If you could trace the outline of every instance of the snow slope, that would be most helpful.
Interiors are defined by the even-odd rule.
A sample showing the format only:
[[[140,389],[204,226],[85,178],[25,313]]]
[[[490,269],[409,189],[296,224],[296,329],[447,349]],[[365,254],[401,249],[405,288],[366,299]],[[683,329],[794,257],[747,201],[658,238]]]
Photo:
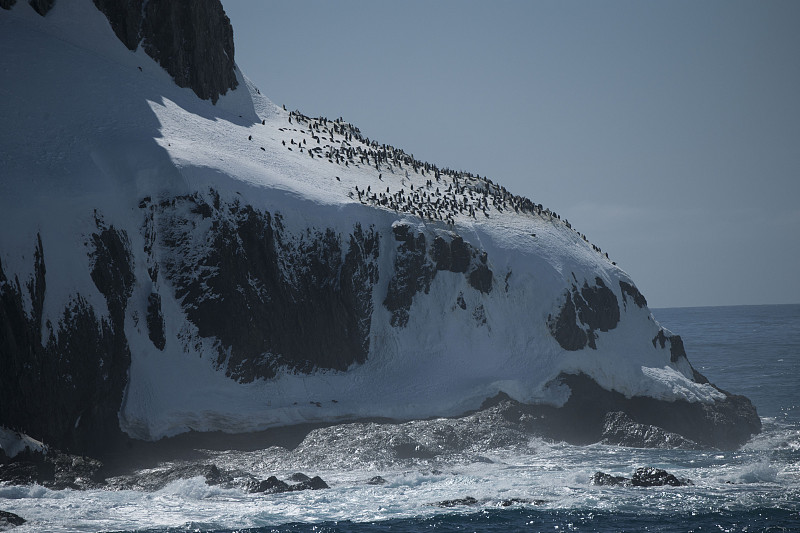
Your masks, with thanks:
[[[632,279],[550,210],[517,211],[507,205],[479,207],[486,181],[445,172],[437,179],[422,167],[351,159],[346,165],[326,156],[334,150],[377,150],[344,122],[314,120],[276,107],[239,71],[239,87],[220,98],[216,105],[198,99],[191,90],[178,88],[160,66],[141,51],[130,52],[117,39],[104,16],[87,0],[59,2],[42,18],[23,1],[0,15],[0,71],[4,80],[0,87],[0,261],[8,279],[28,280],[32,275],[34,243],[40,235],[48,267],[41,339],[51,337],[66,305],[79,293],[101,317],[110,315],[107,302],[91,278],[92,261],[87,242],[99,223],[127,232],[136,282],[127,305],[124,326],[131,357],[127,386],[118,419],[124,432],[138,439],[156,439],[191,430],[240,432],[296,423],[380,416],[402,419],[461,414],[501,391],[520,401],[563,405],[570,391],[554,381],[561,373],[586,373],[604,388],[632,396],[711,403],[725,397],[715,387],[694,381],[691,365],[654,341],[661,328],[649,312],[623,293],[620,282],[633,285]],[[154,203],[192,194],[208,199],[213,189],[227,206],[236,202],[281,216],[288,235],[330,230],[346,239],[357,223],[380,234],[379,277],[373,288],[368,360],[343,371],[319,369],[309,373],[285,370],[272,378],[243,382],[230,378],[217,362],[218,340],[200,336],[168,279],[148,272],[147,235],[140,205],[146,197]],[[474,289],[463,274],[438,271],[426,292],[415,293],[406,326],[396,327],[384,302],[397,265],[398,248],[392,228],[399,223],[428,238],[458,236],[485,256],[493,276],[489,292]],[[621,317],[615,328],[597,333],[596,349],[565,350],[555,338],[550,324],[563,307],[572,287],[596,286],[598,279],[615,294]],[[375,193],[426,195],[415,202],[422,206],[445,197],[444,190],[459,184],[449,199],[472,207],[474,216],[454,208],[444,220],[380,205],[369,197]],[[151,293],[160,294],[166,340],[163,351],[154,347],[143,320]],[[202,226],[192,230],[198,248],[205,246]],[[167,263],[174,251],[158,248],[154,254]]]

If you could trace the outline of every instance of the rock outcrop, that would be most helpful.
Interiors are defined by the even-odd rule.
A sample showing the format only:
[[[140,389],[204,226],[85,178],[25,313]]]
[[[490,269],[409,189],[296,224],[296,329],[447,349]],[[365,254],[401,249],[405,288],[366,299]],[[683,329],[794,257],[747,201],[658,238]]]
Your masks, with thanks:
[[[140,44],[145,52],[162,66],[175,80],[178,86],[191,88],[201,99],[209,99],[215,103],[221,95],[237,87],[238,83],[235,72],[233,30],[221,4],[218,0],[177,1],[165,0],[133,0],[122,2],[111,0],[95,0],[95,5],[106,15],[115,33],[128,49],[135,50]]]
[[[623,412],[611,412],[606,414],[603,424],[601,443],[605,444],[643,448],[691,449],[698,448],[697,444],[675,433],[670,432],[653,425],[636,423],[630,416]]]
[[[591,287],[586,280],[580,289],[573,284],[571,290],[565,294],[565,301],[556,317],[551,317],[549,324],[551,333],[565,350],[574,351],[582,349],[587,345],[591,348],[596,349],[597,331],[606,332],[615,328],[620,319],[620,310],[616,295],[605,284],[598,276]]]
[[[636,469],[631,479],[623,476],[615,476],[599,471],[591,477],[590,481],[591,485],[606,486],[658,487],[665,486],[679,487],[693,484],[690,480],[684,479],[680,479],[665,470],[652,467],[642,467]]]
[[[88,238],[88,253],[93,261],[92,279],[107,300],[109,316],[105,317],[90,305],[84,296],[75,293],[56,324],[42,323],[46,284],[45,252],[40,238],[35,246],[33,276],[22,284],[18,278],[8,279],[0,262],[0,417],[3,424],[24,429],[58,448],[83,452],[95,452],[121,437],[117,416],[127,378],[130,355],[124,331],[124,311],[133,281],[125,232],[98,223],[98,231]]]
[[[669,444],[681,447],[694,447],[693,442],[702,447],[724,449],[736,449],[761,430],[761,422],[752,403],[746,397],[719,391],[726,395],[724,400],[708,403],[679,400],[668,402],[645,396],[636,396],[628,398],[617,392],[604,389],[587,375],[561,374],[557,381],[569,387],[571,396],[561,408],[542,407],[536,410],[544,416],[540,426],[543,434],[575,444],[585,444],[597,442],[606,438],[615,444],[641,446]],[[631,434],[619,435],[620,425],[625,425]],[[680,435],[682,439],[677,439],[673,434]]]
[[[25,519],[13,513],[5,511],[0,510],[0,530],[5,530],[14,527],[22,525],[27,522]]]
[[[152,258],[151,273],[159,272],[169,282],[192,324],[196,326],[201,337],[218,339],[219,352],[217,365],[235,379],[244,382],[273,377],[280,368],[305,373],[320,369],[346,370],[352,364],[365,362],[369,349],[369,332],[372,315],[372,290],[378,279],[379,236],[372,227],[364,229],[357,223],[349,235],[340,235],[329,228],[309,229],[307,233],[296,235],[286,230],[279,214],[257,210],[249,205],[223,203],[212,190],[208,200],[197,194],[173,199],[157,204],[146,202],[141,205],[149,225],[148,231],[163,252],[163,259]],[[156,347],[161,346],[161,330],[156,297],[151,297],[148,314],[150,334]]]
[[[487,295],[492,289],[493,275],[487,264],[487,254],[464,241],[462,237],[454,233],[444,236],[436,236],[429,247],[424,233],[414,231],[408,224],[396,223],[393,227],[394,240],[398,243],[394,267],[394,275],[390,281],[388,291],[383,304],[392,313],[391,324],[396,327],[404,327],[408,323],[409,311],[415,295],[419,293],[428,293],[431,283],[439,271],[446,271],[463,274],[472,288]],[[458,305],[466,309],[462,295]]]

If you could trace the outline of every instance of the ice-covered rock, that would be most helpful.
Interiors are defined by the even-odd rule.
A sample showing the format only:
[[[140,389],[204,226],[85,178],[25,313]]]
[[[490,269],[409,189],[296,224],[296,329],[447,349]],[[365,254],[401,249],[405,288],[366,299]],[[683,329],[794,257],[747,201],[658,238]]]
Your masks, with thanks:
[[[635,424],[656,426],[705,446],[739,446],[761,427],[750,401],[715,388],[689,364],[680,338],[661,328],[631,278],[555,212],[486,178],[420,161],[402,150],[371,140],[350,123],[278,109],[234,65],[228,22],[218,2],[126,4],[77,0],[53,3],[43,17],[26,2],[6,2],[0,12],[0,67],[4,73],[0,113],[4,120],[0,218],[0,422],[60,448],[97,454],[128,439],[154,440],[191,431],[250,432],[278,426],[374,418],[401,420],[465,414],[501,393],[517,402],[523,426],[576,443],[603,439],[603,419],[608,412],[625,412]],[[178,35],[204,35],[204,42],[178,38],[189,49],[176,52],[164,28],[152,26],[163,17]],[[397,441],[396,454],[435,454],[427,446]]]

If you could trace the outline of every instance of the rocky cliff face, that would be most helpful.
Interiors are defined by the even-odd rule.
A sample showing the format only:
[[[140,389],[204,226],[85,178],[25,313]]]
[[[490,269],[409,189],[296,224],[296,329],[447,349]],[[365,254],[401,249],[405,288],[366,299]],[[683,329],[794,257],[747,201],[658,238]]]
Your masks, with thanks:
[[[354,363],[363,363],[368,355],[373,288],[378,279],[379,236],[373,229],[356,224],[349,235],[339,235],[330,228],[310,229],[301,234],[293,234],[284,228],[280,215],[256,209],[251,205],[221,202],[218,194],[211,190],[208,200],[197,194],[156,203],[146,200],[139,205],[146,217],[146,231],[156,245],[147,247],[149,270],[155,283],[161,274],[168,282],[200,337],[217,339],[217,365],[231,377],[242,382],[274,377],[279,368],[306,373],[321,369],[345,370]],[[160,340],[162,335],[156,294],[149,305],[153,317],[150,335]]]
[[[95,264],[90,275],[106,300],[110,316],[102,318],[81,294],[75,294],[64,309],[57,324],[41,323],[46,290],[46,256],[40,238],[35,249],[34,275],[28,280],[10,279],[0,266],[0,404],[0,418],[3,424],[39,435],[58,447],[95,454],[122,436],[117,417],[127,379],[130,355],[124,331],[124,314],[134,281],[126,234],[98,221],[97,232],[88,236],[87,251]]]
[[[235,73],[233,30],[219,0],[178,1],[162,0],[130,0],[122,2],[113,0],[94,0],[96,5],[107,17],[116,35],[130,50],[134,50],[141,44],[145,52],[159,63],[175,80],[180,87],[189,87],[201,98],[216,102],[219,97],[238,85]]]
[[[492,290],[493,275],[487,264],[487,254],[474,248],[459,235],[452,233],[446,237],[435,236],[431,247],[427,245],[425,235],[414,231],[406,224],[398,223],[393,226],[393,235],[398,245],[393,274],[383,305],[392,313],[391,326],[402,327],[408,323],[409,311],[416,293],[428,293],[431,283],[439,270],[463,274],[471,287],[483,293],[488,293]],[[462,295],[459,305],[466,309]]]
[[[57,324],[41,324],[46,287],[46,253],[40,239],[35,249],[34,274],[30,280],[10,279],[0,267],[0,419],[5,425],[21,428],[55,446],[78,452],[97,452],[111,440],[121,438],[117,418],[126,388],[131,357],[124,327],[127,315],[146,328],[151,351],[162,351],[169,342],[190,350],[195,343],[212,342],[216,354],[213,365],[239,384],[272,379],[281,372],[310,375],[327,370],[342,372],[368,361],[375,301],[388,312],[391,329],[400,331],[407,327],[414,305],[424,305],[434,279],[443,272],[463,276],[464,288],[459,292],[457,306],[466,309],[466,301],[498,290],[487,252],[473,246],[455,232],[433,238],[405,223],[394,223],[390,233],[394,253],[390,270],[381,273],[381,232],[355,224],[347,235],[328,228],[286,229],[280,212],[270,212],[236,200],[226,201],[214,190],[158,200],[145,198],[139,203],[141,250],[133,249],[127,231],[114,228],[95,215],[96,231],[84,237],[93,283],[106,301],[107,309],[94,309],[80,293],[74,294]],[[713,403],[668,402],[646,397],[629,398],[603,388],[585,374],[561,374],[556,381],[570,390],[569,400],[561,407],[533,406],[522,409],[540,419],[533,430],[546,436],[578,443],[605,441],[620,444],[675,443],[680,446],[736,447],[760,429],[759,419],[748,399],[727,394],[725,401]],[[594,284],[571,284],[556,319],[551,316],[546,327],[566,351],[596,350],[598,335],[616,328],[628,300],[635,305],[644,299],[631,284],[620,284],[623,305],[599,277]],[[147,284],[152,287],[140,316],[126,312],[136,280],[135,262],[146,262]],[[689,365],[680,338],[659,329],[651,344],[656,350],[669,348],[672,363]],[[164,323],[182,320],[164,310],[164,298],[178,303],[186,325],[172,334]],[[483,303],[472,313],[478,329],[487,323]],[[382,276],[388,277],[384,294],[377,285]],[[708,382],[691,368],[696,383]]]
[[[160,64],[174,79],[178,86],[191,88],[201,99],[209,99],[215,103],[221,95],[236,88],[238,84],[235,72],[233,28],[219,0],[176,1],[164,0],[93,0],[98,9],[106,15],[116,35],[128,49],[135,50],[141,45],[146,53]],[[45,17],[55,4],[55,0],[30,0],[29,5],[40,15]],[[15,5],[16,0],[0,0],[0,8],[8,10]]]

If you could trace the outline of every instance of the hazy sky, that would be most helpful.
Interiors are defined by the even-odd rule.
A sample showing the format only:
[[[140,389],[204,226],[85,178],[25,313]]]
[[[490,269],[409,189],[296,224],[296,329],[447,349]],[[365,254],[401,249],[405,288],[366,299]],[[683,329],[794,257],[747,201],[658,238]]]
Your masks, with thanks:
[[[800,303],[800,1],[581,2],[543,1],[497,2],[437,1],[263,1],[222,0],[234,28],[237,64],[272,101],[312,116],[343,117],[372,139],[404,149],[419,159],[480,174],[561,214],[628,272],[653,307],[782,303]]]

